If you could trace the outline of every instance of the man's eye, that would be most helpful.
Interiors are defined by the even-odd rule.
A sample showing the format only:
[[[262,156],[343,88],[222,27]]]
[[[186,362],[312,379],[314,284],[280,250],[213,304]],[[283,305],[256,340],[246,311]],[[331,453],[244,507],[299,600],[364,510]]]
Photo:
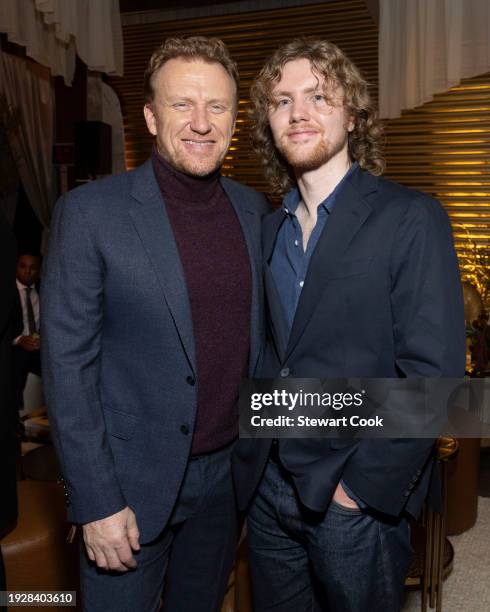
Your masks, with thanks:
[[[216,114],[222,113],[226,111],[226,107],[224,105],[218,104],[212,104],[210,108],[211,111]]]
[[[314,94],[313,99],[315,103],[324,102],[325,102],[325,96],[321,94]]]
[[[287,98],[283,98],[276,101],[276,106],[278,107],[282,107],[287,106],[290,102],[291,101]]]
[[[174,108],[177,110],[183,111],[191,109],[190,108],[190,104],[186,102],[178,102],[173,104],[173,108]]]

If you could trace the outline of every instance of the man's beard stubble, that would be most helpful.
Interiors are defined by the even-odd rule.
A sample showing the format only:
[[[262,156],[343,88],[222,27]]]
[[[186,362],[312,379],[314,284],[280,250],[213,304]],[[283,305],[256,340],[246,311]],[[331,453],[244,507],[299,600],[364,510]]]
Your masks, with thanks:
[[[215,160],[209,159],[203,160],[204,163],[200,163],[188,157],[182,156],[177,156],[169,161],[177,169],[187,175],[201,178],[209,175],[215,172],[221,167],[224,158],[224,154],[221,158],[216,158]]]
[[[227,149],[219,156],[203,158],[201,163],[190,156],[185,155],[184,153],[178,152],[173,156],[168,154],[164,147],[157,146],[159,154],[176,170],[192,177],[203,178],[215,172],[220,169],[227,153]]]
[[[287,144],[287,145],[280,144],[276,145],[280,153],[287,163],[291,166],[294,171],[304,172],[318,169],[325,164],[343,149],[344,144],[340,142],[335,143],[333,147],[329,147],[329,143],[322,138],[318,144],[309,153],[304,151],[304,147]]]

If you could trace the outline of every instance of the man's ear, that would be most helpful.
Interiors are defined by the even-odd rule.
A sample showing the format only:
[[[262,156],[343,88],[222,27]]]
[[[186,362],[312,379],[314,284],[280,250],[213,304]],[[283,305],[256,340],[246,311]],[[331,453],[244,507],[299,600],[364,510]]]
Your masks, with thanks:
[[[151,103],[146,103],[144,107],[144,115],[148,131],[155,137],[157,133],[156,124],[156,120],[155,116],[153,112]]]

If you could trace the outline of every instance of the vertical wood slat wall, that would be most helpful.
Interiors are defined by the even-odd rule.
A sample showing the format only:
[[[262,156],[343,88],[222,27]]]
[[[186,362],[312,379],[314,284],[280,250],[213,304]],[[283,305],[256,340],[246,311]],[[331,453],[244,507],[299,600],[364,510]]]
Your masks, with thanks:
[[[465,80],[458,86],[443,94],[436,95],[432,101],[418,108],[404,112],[401,118],[386,123],[386,149],[387,169],[386,176],[405,185],[430,193],[444,204],[452,222],[456,247],[463,267],[463,274],[469,271],[464,266],[467,256],[471,256],[471,245],[482,253],[484,248],[490,248],[490,74]]]
[[[148,157],[153,139],[147,132],[143,117],[142,77],[152,51],[168,36],[202,35],[219,37],[226,43],[238,64],[241,80],[237,126],[231,147],[224,164],[224,173],[262,191],[267,191],[260,169],[249,146],[247,108],[248,94],[252,80],[262,66],[265,59],[280,45],[300,35],[314,35],[324,37],[339,45],[360,68],[373,86],[373,93],[377,93],[377,28],[368,11],[364,0],[341,0],[322,4],[179,21],[123,26],[125,65],[123,78],[110,78],[110,84],[116,91],[121,101],[124,120],[127,164],[129,170],[143,162]]]

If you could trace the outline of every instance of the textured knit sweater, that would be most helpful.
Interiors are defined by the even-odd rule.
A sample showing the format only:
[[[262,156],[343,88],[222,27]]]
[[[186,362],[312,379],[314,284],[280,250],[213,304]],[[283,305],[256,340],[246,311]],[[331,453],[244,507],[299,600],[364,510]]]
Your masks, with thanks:
[[[191,455],[199,455],[219,449],[233,440],[238,435],[238,389],[241,378],[247,375],[250,338],[251,276],[249,256],[240,223],[230,202],[219,181],[219,171],[205,177],[191,177],[175,169],[154,149],[152,157],[154,171],[163,196],[184,272],[191,309],[197,362],[197,412],[191,451]]]

